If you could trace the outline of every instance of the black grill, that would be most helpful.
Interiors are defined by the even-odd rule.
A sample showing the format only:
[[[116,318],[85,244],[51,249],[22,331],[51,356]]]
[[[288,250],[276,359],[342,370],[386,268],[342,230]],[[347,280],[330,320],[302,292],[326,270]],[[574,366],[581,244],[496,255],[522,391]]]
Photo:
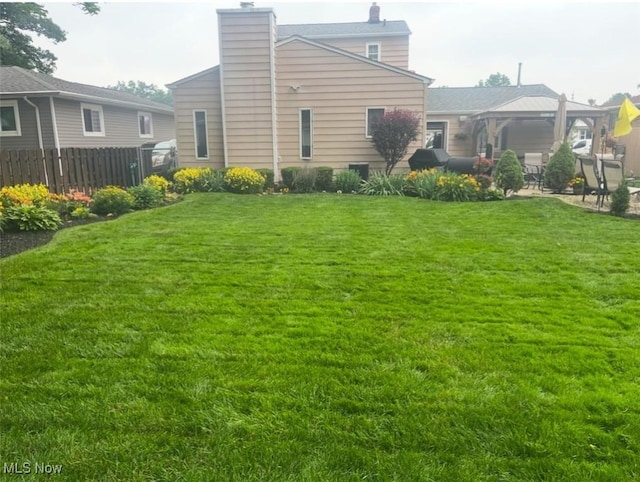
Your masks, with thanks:
[[[474,170],[473,165],[476,160],[476,157],[452,157],[443,149],[417,149],[413,155],[409,158],[408,162],[411,170],[416,171],[435,168],[441,168],[446,171],[461,174],[474,174]]]

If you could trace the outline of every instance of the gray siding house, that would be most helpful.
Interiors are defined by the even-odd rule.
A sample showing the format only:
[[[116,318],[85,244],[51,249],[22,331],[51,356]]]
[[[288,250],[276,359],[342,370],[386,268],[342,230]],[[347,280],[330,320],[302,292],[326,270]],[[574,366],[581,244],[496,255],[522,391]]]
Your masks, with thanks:
[[[101,147],[134,147],[149,142],[163,141],[175,138],[173,111],[172,107],[119,91],[67,81],[14,66],[0,66],[0,149],[42,149],[78,147],[96,148]]]

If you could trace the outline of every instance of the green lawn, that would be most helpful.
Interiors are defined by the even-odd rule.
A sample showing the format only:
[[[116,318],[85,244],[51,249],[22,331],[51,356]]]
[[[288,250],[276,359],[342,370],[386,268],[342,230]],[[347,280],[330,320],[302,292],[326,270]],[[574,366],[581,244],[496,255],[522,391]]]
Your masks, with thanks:
[[[48,246],[0,261],[2,297],[0,352],[0,462],[63,464],[60,480],[319,481],[375,480],[492,481],[628,481],[640,479],[640,223],[586,212],[552,198],[486,203],[439,203],[410,198],[378,198],[346,195],[264,196],[198,194],[170,207],[127,215],[117,220],[60,231]]]

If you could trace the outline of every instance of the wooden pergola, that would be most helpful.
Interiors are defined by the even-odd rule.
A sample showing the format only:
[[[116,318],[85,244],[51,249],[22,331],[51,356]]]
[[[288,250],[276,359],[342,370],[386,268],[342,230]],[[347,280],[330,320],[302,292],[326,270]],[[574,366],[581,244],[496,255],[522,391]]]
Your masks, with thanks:
[[[487,143],[494,148],[500,133],[506,126],[515,121],[522,120],[543,120],[554,126],[558,105],[558,99],[545,96],[523,96],[484,112],[474,114],[470,118],[474,124],[472,131],[475,139],[481,130],[485,129],[487,134]],[[600,134],[602,127],[608,125],[609,113],[603,109],[570,101],[566,101],[567,117],[565,135],[565,140],[577,120],[582,120],[593,133],[593,152],[599,152],[601,148],[601,138]]]

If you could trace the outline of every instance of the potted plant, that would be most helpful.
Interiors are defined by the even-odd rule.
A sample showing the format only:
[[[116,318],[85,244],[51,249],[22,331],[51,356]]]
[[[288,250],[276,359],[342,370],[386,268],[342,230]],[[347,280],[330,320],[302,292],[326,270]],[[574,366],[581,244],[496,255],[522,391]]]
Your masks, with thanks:
[[[585,184],[585,180],[582,174],[577,173],[568,183],[568,187],[569,187],[573,189],[573,194],[574,194],[578,195],[583,193],[584,188]]]

